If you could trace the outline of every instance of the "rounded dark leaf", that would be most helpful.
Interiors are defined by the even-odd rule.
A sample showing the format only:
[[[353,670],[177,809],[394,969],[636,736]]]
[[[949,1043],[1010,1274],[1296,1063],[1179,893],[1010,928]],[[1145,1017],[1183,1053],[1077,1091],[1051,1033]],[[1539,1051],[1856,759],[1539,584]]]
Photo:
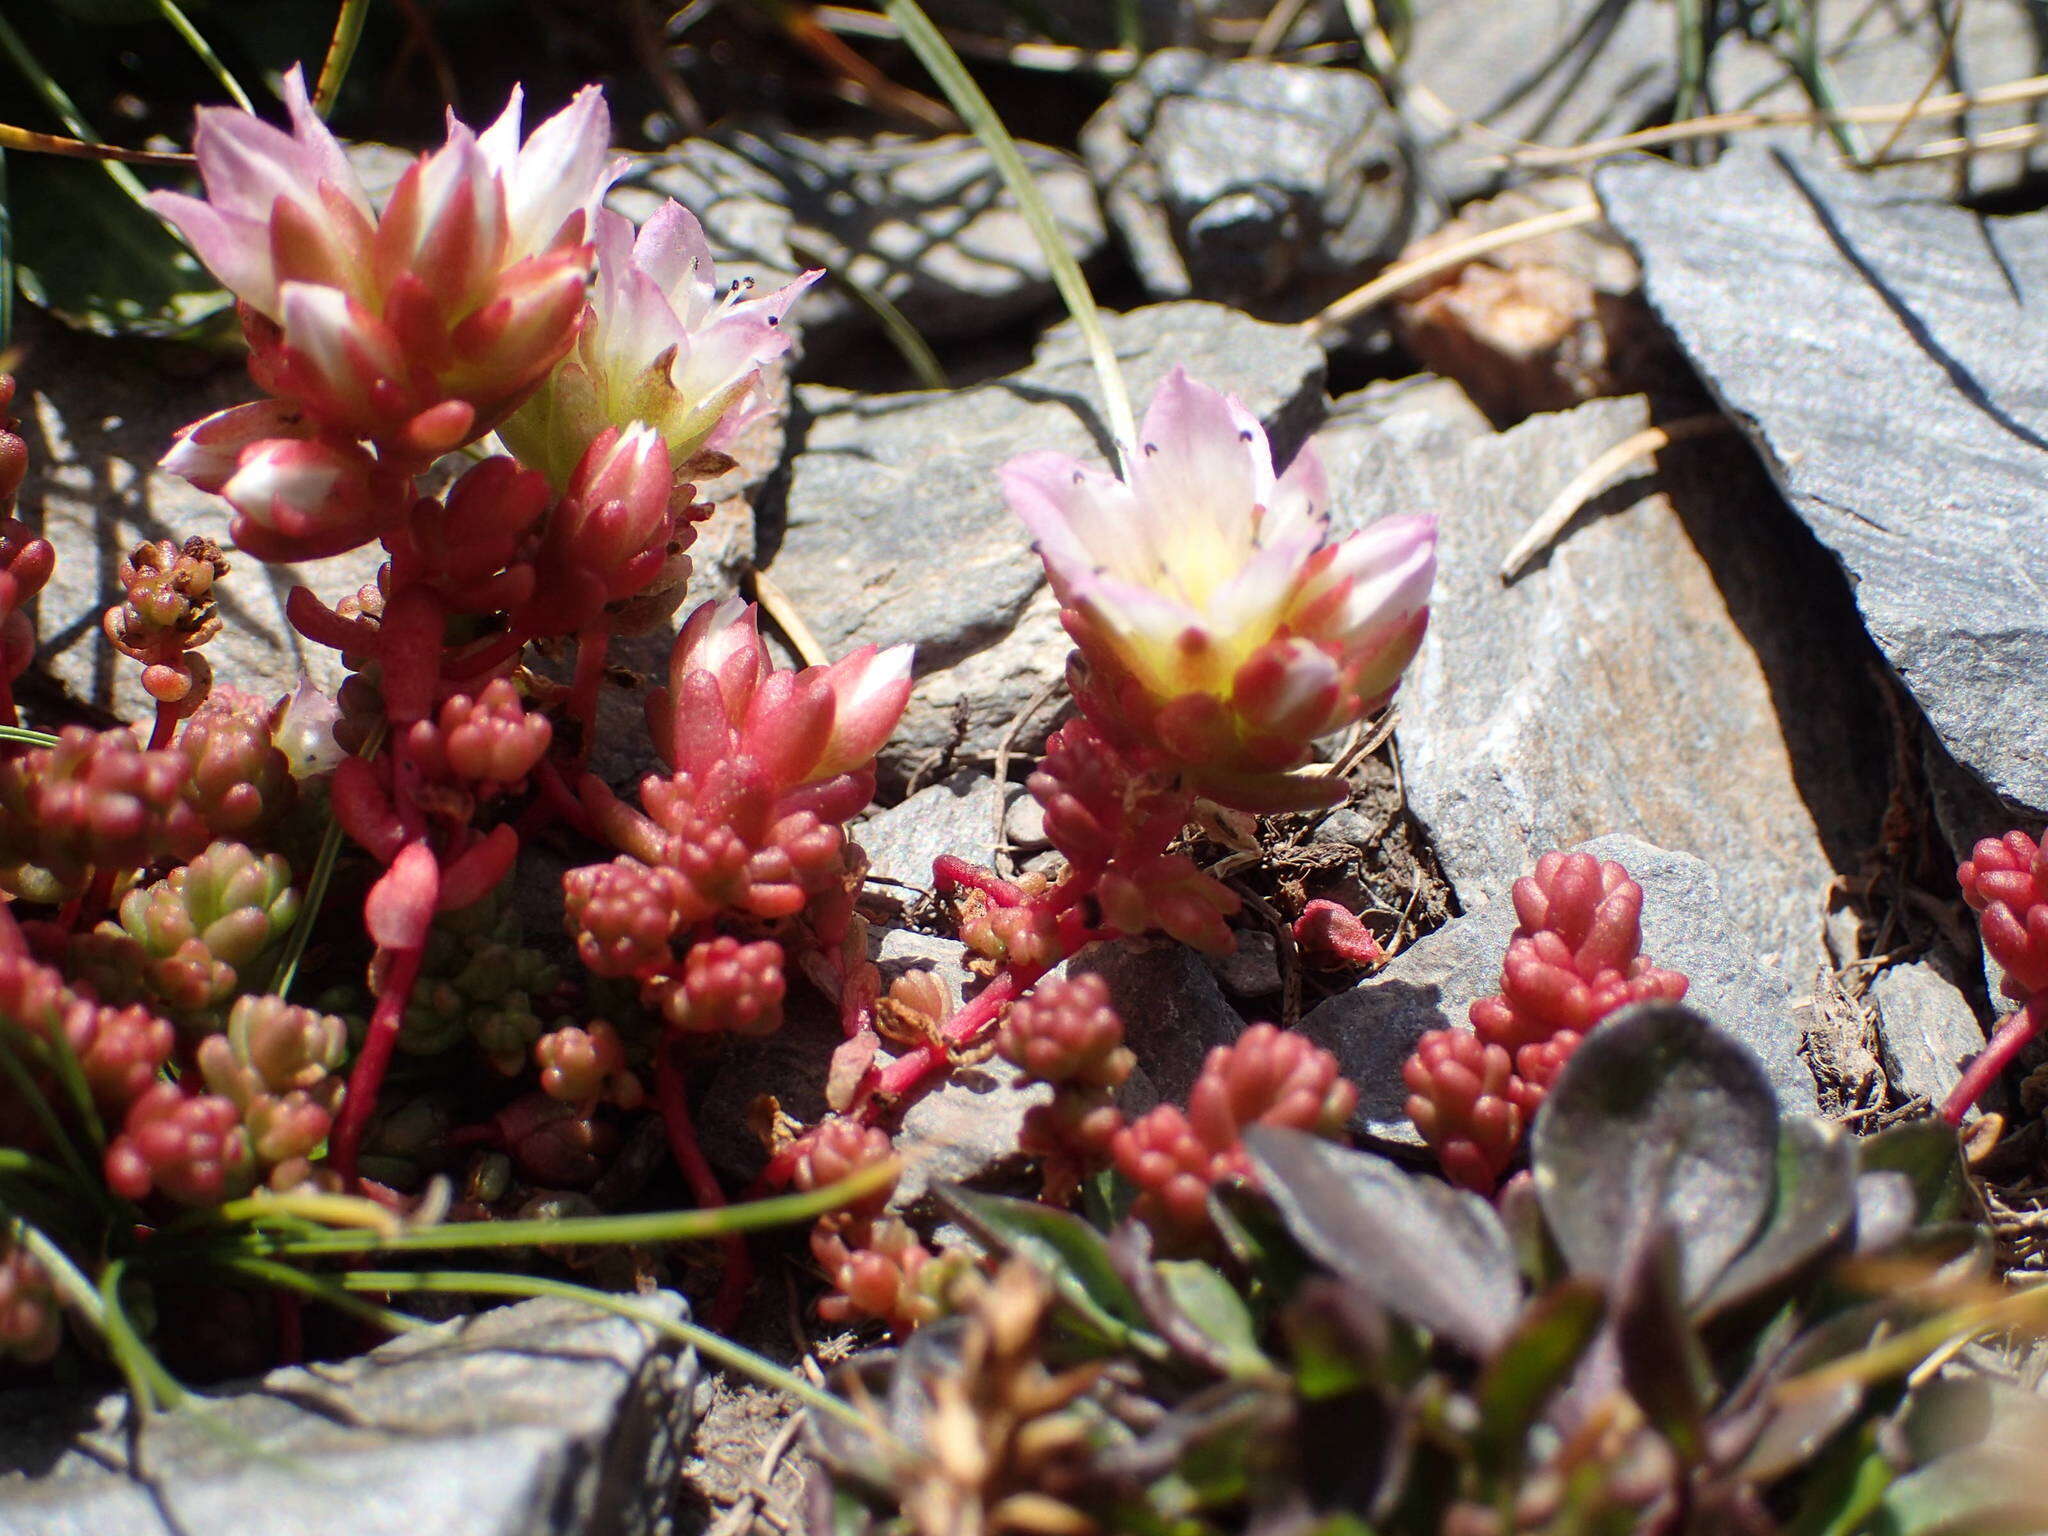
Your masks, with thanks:
[[[1796,1277],[1807,1265],[1848,1238],[1858,1210],[1854,1148],[1841,1128],[1810,1119],[1797,1117],[1780,1125],[1777,1195],[1766,1226],[1721,1275],[1696,1310],[1703,1319],[1760,1297]]]
[[[1612,1280],[1648,1229],[1668,1221],[1677,1239],[1682,1294],[1695,1300],[1751,1241],[1771,1209],[1777,1181],[1778,1113],[1764,1069],[1749,1050],[1688,1008],[1646,1003],[1619,1012],[1591,1032],[1561,1073],[1534,1125],[1531,1160],[1544,1216],[1571,1266],[1578,1272]]]
[[[1410,1174],[1378,1156],[1344,1149],[1299,1132],[1252,1126],[1243,1138],[1263,1185],[1295,1239],[1320,1262],[1398,1316],[1482,1355],[1490,1353],[1512,1330],[1522,1301],[1515,1254],[1495,1214],[1483,1200],[1430,1178]]]

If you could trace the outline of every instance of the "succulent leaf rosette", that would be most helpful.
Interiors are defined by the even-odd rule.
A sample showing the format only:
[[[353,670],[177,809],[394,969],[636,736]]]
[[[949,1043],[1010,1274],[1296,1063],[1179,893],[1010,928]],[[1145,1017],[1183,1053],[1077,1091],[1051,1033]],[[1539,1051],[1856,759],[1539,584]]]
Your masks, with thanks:
[[[1119,748],[1178,769],[1189,784],[1222,801],[1261,810],[1313,788],[1277,778],[1306,760],[1314,738],[1351,723],[1389,701],[1425,630],[1435,566],[1435,520],[1427,515],[1390,516],[1344,538],[1332,539],[1322,465],[1310,446],[1277,474],[1266,432],[1242,403],[1175,370],[1155,394],[1127,480],[1052,451],[1023,455],[1001,472],[1008,501],[1033,534],[1080,657],[1072,683],[1088,717],[1119,736]]]

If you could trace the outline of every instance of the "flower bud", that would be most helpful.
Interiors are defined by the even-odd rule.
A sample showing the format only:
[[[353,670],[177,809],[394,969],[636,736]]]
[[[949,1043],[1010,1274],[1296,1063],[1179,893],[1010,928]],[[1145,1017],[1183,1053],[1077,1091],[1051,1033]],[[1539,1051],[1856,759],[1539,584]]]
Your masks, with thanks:
[[[344,553],[376,538],[380,499],[374,460],[354,447],[324,440],[269,439],[245,448],[235,471],[220,490],[236,512],[230,530],[236,544],[262,561],[280,562],[316,559]]]

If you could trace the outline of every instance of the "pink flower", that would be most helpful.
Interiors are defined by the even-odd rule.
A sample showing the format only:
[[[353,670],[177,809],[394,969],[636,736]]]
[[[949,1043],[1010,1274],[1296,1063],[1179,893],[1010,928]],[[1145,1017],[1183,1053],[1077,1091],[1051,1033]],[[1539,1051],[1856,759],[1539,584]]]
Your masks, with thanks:
[[[516,89],[502,117],[480,136],[450,117],[447,143],[408,170],[378,216],[337,142],[312,111],[297,69],[283,82],[291,132],[234,109],[202,109],[194,142],[206,197],[160,192],[150,201],[243,303],[254,374],[269,392],[293,403],[329,433],[372,441],[384,452],[418,460],[472,441],[509,413],[572,344],[592,264],[589,217],[616,171],[606,166],[609,114],[594,87],[520,142],[521,99]],[[185,459],[204,474],[214,471],[195,443]]]
[[[813,270],[773,293],[751,298],[737,284],[719,300],[713,258],[696,218],[671,200],[646,221],[635,237],[631,221],[611,210],[598,210],[593,227],[598,272],[576,345],[538,392],[499,429],[511,452],[561,489],[590,443],[605,429],[643,422],[657,430],[679,475],[692,472],[690,461],[704,451],[719,452],[769,409],[760,369],[789,347],[780,322],[796,299],[821,273]]]
[[[260,441],[243,450],[237,468],[219,491],[235,510],[230,531],[237,545],[262,561],[288,561],[323,558],[355,548],[377,536],[378,464],[358,448],[326,441],[295,438],[276,438]]]
[[[1389,518],[1332,542],[1321,465],[1310,447],[1276,476],[1266,433],[1240,402],[1174,371],[1153,398],[1128,482],[1055,452],[1025,454],[1002,470],[1008,502],[1031,530],[1085,667],[1076,690],[1091,718],[1130,745],[1163,757],[1212,794],[1256,794],[1256,781],[1303,762],[1314,739],[1387,703],[1424,634],[1435,567],[1435,522],[1424,514]]]
[[[735,598],[701,604],[684,623],[672,653],[668,687],[649,695],[648,716],[656,747],[677,770],[702,777],[721,761],[747,756],[784,792],[862,773],[900,717],[910,695],[912,648],[905,644],[884,650],[868,645],[832,664],[797,671],[775,670],[759,636],[756,608]]]

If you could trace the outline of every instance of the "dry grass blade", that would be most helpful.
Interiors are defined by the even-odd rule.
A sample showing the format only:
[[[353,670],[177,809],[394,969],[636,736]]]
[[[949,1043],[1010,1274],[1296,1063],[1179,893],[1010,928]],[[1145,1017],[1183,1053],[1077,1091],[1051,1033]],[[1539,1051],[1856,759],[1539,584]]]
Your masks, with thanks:
[[[1513,580],[1536,555],[1553,543],[1588,499],[1615,475],[1639,459],[1658,452],[1672,444],[1723,429],[1729,424],[1724,416],[1714,413],[1683,418],[1674,422],[1653,426],[1631,435],[1587,464],[1536,518],[1503,559],[1499,575],[1504,582]]]
[[[1590,202],[1528,218],[1445,246],[1426,255],[1395,263],[1369,282],[1340,298],[1303,325],[1312,335],[1322,336],[1337,331],[1379,304],[1423,280],[1495,251],[1527,240],[1596,222],[1602,216],[1598,202]]]
[[[196,163],[194,156],[185,153],[149,151],[96,143],[0,124],[0,149],[39,153],[81,159],[167,167],[187,167]]]
[[[1285,42],[1286,37],[1307,8],[1308,0],[1277,0],[1261,23],[1248,48],[1248,57],[1259,58],[1270,56]]]
[[[1958,92],[1906,102],[1844,108],[1833,111],[1741,111],[1700,117],[1575,146],[1553,147],[1533,145],[1483,159],[1480,164],[1494,167],[1551,168],[1579,164],[1633,151],[1704,137],[1774,127],[1825,126],[1835,122],[1880,124],[1957,115],[1987,107],[2022,103],[2048,97],[2048,75],[2036,75],[1973,92]]]
[[[831,660],[803,618],[793,599],[765,572],[753,571],[750,576],[756,600],[770,619],[782,632],[806,666],[825,666]]]
[[[1066,44],[1039,41],[1017,42],[944,28],[941,35],[964,57],[1048,73],[1086,73],[1119,76],[1129,73],[1139,63],[1139,55],[1124,48],[1088,49]],[[840,6],[819,5],[813,13],[814,19],[828,30],[846,36],[902,42],[902,30],[887,16]]]
[[[2048,139],[2048,123],[2028,123],[1990,131],[1971,137],[1940,140],[1917,146],[1905,152],[1873,160],[1867,168],[1880,169],[1959,157],[1998,150],[2022,148]]]

